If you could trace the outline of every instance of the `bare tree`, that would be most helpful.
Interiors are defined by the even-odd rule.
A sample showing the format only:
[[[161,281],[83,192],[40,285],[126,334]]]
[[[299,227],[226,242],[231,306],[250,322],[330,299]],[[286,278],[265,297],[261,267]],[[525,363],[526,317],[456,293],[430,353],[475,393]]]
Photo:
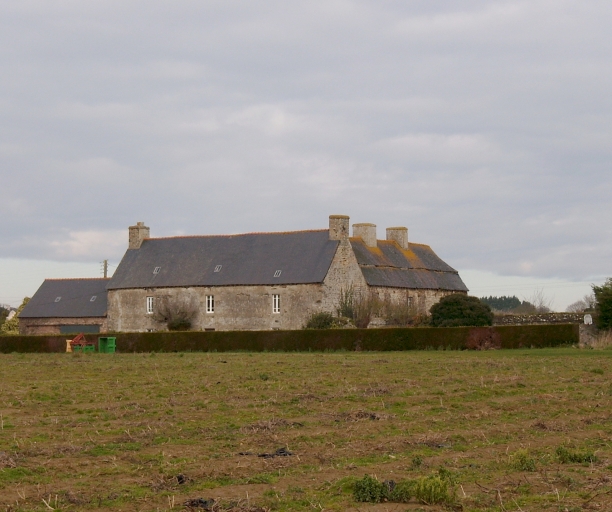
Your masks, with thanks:
[[[376,296],[369,292],[363,292],[355,290],[351,285],[346,291],[341,290],[339,304],[337,308],[337,315],[341,318],[343,317],[351,319],[356,327],[365,328],[368,326],[373,315],[375,315],[380,308],[380,302]]]
[[[567,312],[575,312],[580,313],[585,311],[594,309],[596,305],[596,300],[595,296],[592,292],[591,294],[587,294],[581,299],[569,305],[566,309]]]
[[[158,298],[155,302],[156,303],[154,316],[157,321],[167,324],[168,330],[191,330],[192,322],[196,316],[198,311],[198,299],[193,295],[182,295],[178,297],[164,296]]]
[[[531,297],[525,301],[529,303],[534,307],[536,313],[548,313],[552,311],[552,299],[545,296],[543,289],[537,289],[532,293]]]

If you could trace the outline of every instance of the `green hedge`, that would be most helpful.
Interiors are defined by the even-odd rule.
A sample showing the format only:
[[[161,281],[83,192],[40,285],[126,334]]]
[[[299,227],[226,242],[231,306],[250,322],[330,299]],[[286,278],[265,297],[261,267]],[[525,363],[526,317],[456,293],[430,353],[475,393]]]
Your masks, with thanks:
[[[388,351],[422,350],[433,349],[461,350],[474,347],[474,340],[492,339],[496,348],[549,347],[579,343],[579,326],[574,324],[477,327],[371,329],[300,330],[292,331],[239,331],[128,333],[104,334],[117,337],[117,352],[254,351],[337,351],[341,350]],[[10,336],[0,337],[0,353],[23,352],[65,352],[67,336]],[[98,338],[93,335],[85,335],[90,341]]]

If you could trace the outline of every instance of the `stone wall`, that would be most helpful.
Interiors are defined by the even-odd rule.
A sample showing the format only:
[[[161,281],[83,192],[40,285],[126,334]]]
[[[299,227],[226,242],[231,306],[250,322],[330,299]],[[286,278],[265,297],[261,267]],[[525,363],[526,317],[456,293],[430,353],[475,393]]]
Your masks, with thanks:
[[[368,286],[360,269],[355,255],[347,237],[341,240],[324,281],[323,286],[323,296],[322,301],[317,311],[323,311],[335,314],[340,303],[341,294],[347,292],[351,288],[357,296],[367,292]]]
[[[418,314],[428,314],[431,307],[438,302],[445,296],[462,292],[442,290],[418,289],[405,289],[382,287],[371,287],[371,290],[381,301],[388,300],[396,304],[400,304],[405,303],[407,298],[412,306],[414,306]]]
[[[147,314],[147,297],[154,297],[154,308],[162,300],[193,300],[198,312],[192,322],[192,330],[286,330],[299,329],[303,327],[309,315],[318,310],[323,301],[323,286],[316,284],[304,285],[246,286],[202,287],[112,290],[108,292],[109,311],[109,326],[112,331],[121,332],[140,332],[166,330],[168,326],[156,319],[156,314]],[[214,313],[206,313],[206,297],[210,295],[214,296]],[[280,297],[280,313],[273,313],[272,297],[277,293]]]
[[[567,323],[580,324],[584,323],[584,313],[542,313],[538,314],[519,314],[495,315],[493,325],[518,325],[541,324],[558,324]]]
[[[100,327],[100,333],[104,333],[108,331],[108,325],[107,318],[103,317],[91,317],[89,318],[19,318],[19,329],[20,335],[47,335],[60,334],[60,330],[61,326],[72,325],[96,325]]]

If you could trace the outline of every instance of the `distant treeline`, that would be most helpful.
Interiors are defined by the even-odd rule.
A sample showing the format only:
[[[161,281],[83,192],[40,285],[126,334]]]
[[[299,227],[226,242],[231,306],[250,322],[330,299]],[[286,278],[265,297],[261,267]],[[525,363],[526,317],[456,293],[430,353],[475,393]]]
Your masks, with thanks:
[[[529,301],[521,301],[517,296],[490,296],[488,297],[480,297],[480,300],[491,307],[491,309],[499,311],[507,311],[524,310],[528,311],[536,308]]]

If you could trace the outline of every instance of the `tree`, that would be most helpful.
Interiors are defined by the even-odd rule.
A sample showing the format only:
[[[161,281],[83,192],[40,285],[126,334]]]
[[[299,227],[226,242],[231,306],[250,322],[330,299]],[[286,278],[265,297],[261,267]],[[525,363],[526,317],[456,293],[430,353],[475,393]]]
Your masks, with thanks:
[[[596,307],[596,315],[595,315],[597,327],[600,329],[612,329],[612,278],[608,278],[602,286],[591,285],[597,302]]]
[[[10,320],[5,321],[0,327],[0,335],[19,335],[19,321],[18,319],[19,315],[31,298],[25,297],[22,303],[19,307],[14,317]]]
[[[10,311],[8,308],[9,307],[0,306],[0,328],[5,321]]]
[[[536,289],[532,294],[528,301],[528,303],[532,304],[535,309],[535,313],[548,313],[552,311],[552,300],[544,295],[544,291],[541,289]]]
[[[583,313],[582,312],[594,310],[597,302],[594,294],[591,293],[586,295],[581,299],[569,305],[566,309],[567,312]]]
[[[430,309],[431,317],[431,324],[436,327],[473,326],[487,326],[492,325],[493,319],[493,314],[489,306],[476,297],[459,294],[452,294],[443,298]]]

